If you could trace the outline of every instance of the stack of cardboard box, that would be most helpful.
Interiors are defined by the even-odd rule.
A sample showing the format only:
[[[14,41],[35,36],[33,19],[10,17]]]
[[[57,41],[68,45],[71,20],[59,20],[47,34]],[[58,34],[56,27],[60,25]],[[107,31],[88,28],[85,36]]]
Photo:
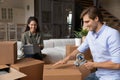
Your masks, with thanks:
[[[53,68],[52,64],[46,65],[44,67],[44,62],[42,61],[30,58],[26,58],[19,60],[17,60],[17,43],[14,41],[2,41],[4,42],[0,42],[0,71],[4,69],[8,70],[8,73],[2,74],[0,74],[0,80],[19,80],[17,79],[22,80],[82,80],[91,72],[84,67],[85,66],[76,67],[73,65],[73,61],[70,61],[69,63],[62,65],[54,66]]]
[[[0,68],[1,72],[4,71],[5,72],[6,71],[6,73],[0,75],[0,80],[12,80],[21,78],[27,76],[25,74],[18,71],[12,68],[10,68],[10,65],[15,63],[17,60],[17,43],[14,41],[4,41],[0,42]],[[5,70],[7,69],[7,71]]]
[[[15,41],[3,41],[1,42],[0,43],[0,72],[2,69],[2,71],[6,69],[9,69],[7,73],[1,74],[0,75],[0,80],[18,80],[16,79],[23,80],[42,80],[43,76],[43,66],[44,62],[39,60],[32,59],[26,58],[18,61],[17,58],[17,42]]]

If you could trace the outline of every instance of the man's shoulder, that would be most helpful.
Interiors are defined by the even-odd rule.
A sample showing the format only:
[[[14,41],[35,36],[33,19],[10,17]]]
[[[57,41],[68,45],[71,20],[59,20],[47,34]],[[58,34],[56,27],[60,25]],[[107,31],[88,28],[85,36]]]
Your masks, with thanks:
[[[108,32],[106,34],[108,33],[110,35],[120,35],[120,32],[117,30],[111,27],[107,26],[106,30],[104,31]]]
[[[105,25],[106,29],[108,29],[112,31],[118,31],[112,27],[106,25],[106,27]]]

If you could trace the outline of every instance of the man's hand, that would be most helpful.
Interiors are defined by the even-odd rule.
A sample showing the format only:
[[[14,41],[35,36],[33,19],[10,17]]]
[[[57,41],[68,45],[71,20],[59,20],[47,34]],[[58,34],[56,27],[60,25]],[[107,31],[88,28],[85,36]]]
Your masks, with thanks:
[[[68,63],[66,62],[76,56],[77,52],[78,54],[79,52],[77,49],[75,50],[68,56],[62,60],[59,61],[54,64],[53,65],[53,66],[61,64],[63,64]]]
[[[94,62],[87,62],[84,64],[87,69],[92,70],[94,67]]]
[[[66,64],[69,59],[69,56],[65,58],[64,59],[59,61],[52,65],[54,66],[62,64]]]

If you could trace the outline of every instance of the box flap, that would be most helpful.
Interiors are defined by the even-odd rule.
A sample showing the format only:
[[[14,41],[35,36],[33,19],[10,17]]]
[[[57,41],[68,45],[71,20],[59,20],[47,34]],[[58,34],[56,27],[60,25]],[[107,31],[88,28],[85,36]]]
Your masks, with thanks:
[[[10,73],[8,73],[0,75],[0,80],[12,80],[19,79],[26,76],[25,74],[18,71],[12,68],[10,68]]]
[[[9,66],[5,65],[0,65],[0,69],[7,68],[9,68]]]

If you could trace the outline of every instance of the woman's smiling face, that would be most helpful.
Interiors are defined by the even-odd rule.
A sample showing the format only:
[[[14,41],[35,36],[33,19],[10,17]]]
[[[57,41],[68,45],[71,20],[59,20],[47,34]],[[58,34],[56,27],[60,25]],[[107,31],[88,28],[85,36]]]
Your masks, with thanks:
[[[27,25],[30,27],[30,31],[31,33],[35,33],[37,28],[37,24],[34,20],[32,21]]]

